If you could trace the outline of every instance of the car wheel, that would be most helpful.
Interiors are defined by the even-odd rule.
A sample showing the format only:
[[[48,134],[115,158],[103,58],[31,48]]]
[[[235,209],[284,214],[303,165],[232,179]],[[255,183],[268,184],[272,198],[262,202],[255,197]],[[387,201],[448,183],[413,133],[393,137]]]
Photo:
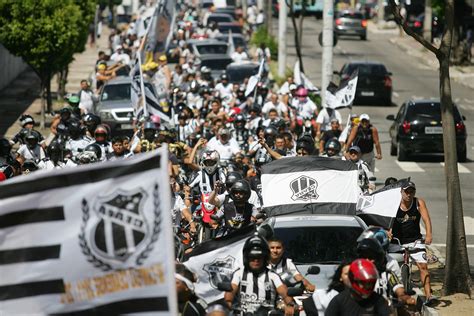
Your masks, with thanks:
[[[386,106],[392,106],[392,102],[391,98],[387,98],[383,100],[383,104]]]
[[[397,147],[391,143],[390,150],[390,155],[392,156],[396,156],[397,154]]]
[[[458,162],[466,162],[467,160],[467,151],[465,147],[462,151],[458,152]]]
[[[365,41],[367,39],[367,35],[362,35],[361,34],[360,39]]]
[[[408,154],[406,150],[401,146],[400,141],[398,144],[398,160],[401,161],[407,161],[408,159]]]

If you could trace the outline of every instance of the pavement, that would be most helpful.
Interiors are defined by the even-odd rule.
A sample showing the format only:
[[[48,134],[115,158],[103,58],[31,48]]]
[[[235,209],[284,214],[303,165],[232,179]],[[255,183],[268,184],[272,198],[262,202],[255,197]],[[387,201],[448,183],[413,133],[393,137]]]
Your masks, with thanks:
[[[400,31],[397,25],[393,23],[386,23],[380,26],[379,26],[369,21],[368,26],[369,32],[376,34],[386,34],[390,36],[389,41],[398,47],[407,54],[416,58],[425,65],[434,70],[439,70],[439,63],[435,55],[424,47],[410,36]],[[450,66],[450,77],[455,81],[470,88],[474,89],[474,65],[471,61],[471,65],[467,66]]]
[[[4,135],[8,138],[13,137],[21,128],[18,122],[18,118],[24,113],[32,115],[37,123],[40,121],[41,106],[40,89],[40,80],[30,67],[22,73],[5,88],[0,91],[0,136]],[[108,37],[111,31],[104,26],[101,38],[99,38],[93,47],[86,43],[85,52],[74,54],[74,60],[69,68],[68,81],[66,85],[66,91],[70,93],[77,93],[80,89],[80,84],[81,80],[89,78],[94,71],[95,64],[99,50],[106,50],[108,47]],[[53,77],[51,81],[51,91],[57,91],[57,78]],[[45,136],[49,135],[49,129],[40,130],[39,127],[35,128]],[[46,126],[52,120],[53,116],[47,113],[46,118]],[[61,103],[57,106],[61,108]]]

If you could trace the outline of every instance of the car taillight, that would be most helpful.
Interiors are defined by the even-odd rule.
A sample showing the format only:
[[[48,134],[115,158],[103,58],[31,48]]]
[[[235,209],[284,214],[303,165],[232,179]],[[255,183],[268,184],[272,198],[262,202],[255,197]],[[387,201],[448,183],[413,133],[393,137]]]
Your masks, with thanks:
[[[465,126],[463,122],[458,122],[458,124],[457,122],[455,126],[456,130],[456,133],[461,134],[463,134],[465,131]]]
[[[404,121],[402,125],[403,130],[405,134],[409,134],[410,132],[410,128],[411,126],[409,122],[408,121]]]
[[[276,5],[276,10],[279,11],[279,6],[280,6],[278,2]]]
[[[367,20],[362,20],[361,23],[362,27],[366,28],[367,26]]]
[[[415,21],[414,23],[414,27],[417,28],[423,27],[422,26],[420,21]]]
[[[346,74],[344,74],[343,76],[342,74],[341,81],[344,81],[350,78],[350,75]]]
[[[336,19],[335,21],[336,25],[341,25],[342,23],[343,22],[339,19]]]
[[[389,76],[385,76],[384,81],[384,86],[388,88],[391,88],[392,86],[392,80]]]

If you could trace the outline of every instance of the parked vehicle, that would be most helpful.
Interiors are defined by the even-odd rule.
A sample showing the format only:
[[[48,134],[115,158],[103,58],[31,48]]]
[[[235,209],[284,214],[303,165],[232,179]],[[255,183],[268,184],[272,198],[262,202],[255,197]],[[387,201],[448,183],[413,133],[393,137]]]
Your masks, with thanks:
[[[235,47],[242,46],[246,52],[247,49],[247,42],[245,38],[242,34],[236,33],[232,33],[232,37],[234,44]],[[228,34],[220,34],[222,35],[218,35],[215,39],[223,42],[228,42],[229,36]]]
[[[419,16],[411,15],[407,18],[407,22],[408,26],[412,28],[417,34],[421,35],[423,34],[424,22],[424,21],[425,16],[423,12],[422,14],[418,15]],[[439,18],[435,15],[432,15],[432,24],[431,28],[432,38],[439,37],[442,35],[443,29],[443,25]]]
[[[190,48],[196,56],[200,57],[202,55],[213,55],[217,54],[222,55],[228,53],[228,44],[222,41],[214,39],[197,40],[193,39],[186,42],[190,45]]]
[[[218,24],[219,33],[228,34],[229,30],[233,33],[237,33],[241,34],[242,33],[242,29],[241,25],[237,22],[222,22]]]
[[[359,104],[369,102],[376,102],[379,104],[390,106],[392,103],[392,78],[391,80],[392,73],[388,71],[384,65],[378,62],[364,61],[355,61],[344,64],[339,73],[341,81],[348,79],[353,72],[357,69],[359,70],[358,75],[358,79],[355,99],[353,104]]]
[[[443,130],[441,116],[441,108],[439,100],[410,100],[402,104],[396,116],[392,115],[388,115],[386,119],[394,121],[389,130],[391,141],[390,153],[393,157],[398,154],[398,160],[403,161],[408,160],[411,155],[416,154],[443,153]],[[467,136],[466,127],[464,122],[465,118],[460,113],[457,106],[454,104],[454,117],[456,133],[456,145],[458,161],[465,162],[467,158],[467,153],[466,140]]]
[[[335,33],[339,36],[343,35],[346,36],[358,36],[363,40],[367,40],[367,21],[362,13],[348,10],[344,10],[336,13],[335,17],[334,26]]]
[[[235,20],[233,16],[229,14],[225,13],[213,13],[208,16],[206,21],[205,22],[208,27],[212,22],[216,22],[218,24],[224,22],[235,22]]]
[[[226,67],[231,63],[232,63],[232,58],[231,58],[226,54],[205,54],[207,55],[202,55],[199,57],[201,61],[201,67],[206,66],[210,68],[211,70],[211,74],[212,78],[217,79],[220,75],[226,71]]]

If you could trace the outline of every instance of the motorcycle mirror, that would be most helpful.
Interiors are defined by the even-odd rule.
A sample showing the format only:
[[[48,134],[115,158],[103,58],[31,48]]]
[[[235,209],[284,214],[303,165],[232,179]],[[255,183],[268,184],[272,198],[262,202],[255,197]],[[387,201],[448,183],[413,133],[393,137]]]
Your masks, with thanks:
[[[217,286],[218,290],[227,292],[231,292],[232,290],[232,286],[230,282],[218,282]]]
[[[290,287],[288,289],[287,295],[293,297],[297,296],[301,296],[303,294],[303,290],[302,288]]]
[[[321,269],[320,268],[319,266],[310,266],[308,269],[306,274],[313,275],[317,275],[319,274]]]

